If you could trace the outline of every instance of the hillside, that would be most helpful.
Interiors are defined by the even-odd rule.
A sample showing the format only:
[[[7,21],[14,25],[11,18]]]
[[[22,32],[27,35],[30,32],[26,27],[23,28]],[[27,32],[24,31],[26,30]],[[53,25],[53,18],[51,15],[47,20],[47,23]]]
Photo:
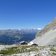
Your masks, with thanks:
[[[33,41],[33,43],[35,43],[39,45],[56,45],[56,19],[53,20],[53,21],[44,27],[41,31],[37,33],[36,37]]]
[[[53,29],[56,29],[56,17],[55,19],[44,27],[41,31],[37,33],[37,36],[40,36]]]

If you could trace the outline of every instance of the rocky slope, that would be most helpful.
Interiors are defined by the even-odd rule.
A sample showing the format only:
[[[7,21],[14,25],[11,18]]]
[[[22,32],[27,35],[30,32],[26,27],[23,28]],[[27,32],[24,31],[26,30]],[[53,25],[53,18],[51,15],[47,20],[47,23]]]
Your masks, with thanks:
[[[35,43],[41,46],[46,45],[56,45],[56,20],[55,18],[52,22],[47,25],[38,33],[37,33],[36,37],[33,41],[33,43]]]

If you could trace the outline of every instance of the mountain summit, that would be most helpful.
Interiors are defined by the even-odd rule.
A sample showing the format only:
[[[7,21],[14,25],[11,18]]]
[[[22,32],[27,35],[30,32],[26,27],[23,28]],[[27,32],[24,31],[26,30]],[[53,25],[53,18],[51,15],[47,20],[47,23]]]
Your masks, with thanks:
[[[54,19],[54,20],[44,27],[41,31],[37,33],[36,37],[33,41],[33,43],[37,44],[41,46],[46,45],[56,45],[56,19]]]

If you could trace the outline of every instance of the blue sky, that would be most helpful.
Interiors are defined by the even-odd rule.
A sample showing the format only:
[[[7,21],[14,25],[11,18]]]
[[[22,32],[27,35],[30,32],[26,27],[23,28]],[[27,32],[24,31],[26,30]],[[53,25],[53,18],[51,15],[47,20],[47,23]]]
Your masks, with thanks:
[[[9,28],[14,29],[19,29],[19,28],[23,29],[21,28],[26,29],[37,28],[41,28],[45,26],[46,24],[52,20],[54,20],[52,19],[56,17],[56,0],[0,0],[0,29],[11,29]]]

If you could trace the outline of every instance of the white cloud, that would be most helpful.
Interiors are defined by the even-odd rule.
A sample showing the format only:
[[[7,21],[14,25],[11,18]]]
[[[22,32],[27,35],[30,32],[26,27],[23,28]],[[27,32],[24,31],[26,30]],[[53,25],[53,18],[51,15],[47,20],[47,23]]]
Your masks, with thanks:
[[[41,30],[43,28],[38,28],[36,29]]]

